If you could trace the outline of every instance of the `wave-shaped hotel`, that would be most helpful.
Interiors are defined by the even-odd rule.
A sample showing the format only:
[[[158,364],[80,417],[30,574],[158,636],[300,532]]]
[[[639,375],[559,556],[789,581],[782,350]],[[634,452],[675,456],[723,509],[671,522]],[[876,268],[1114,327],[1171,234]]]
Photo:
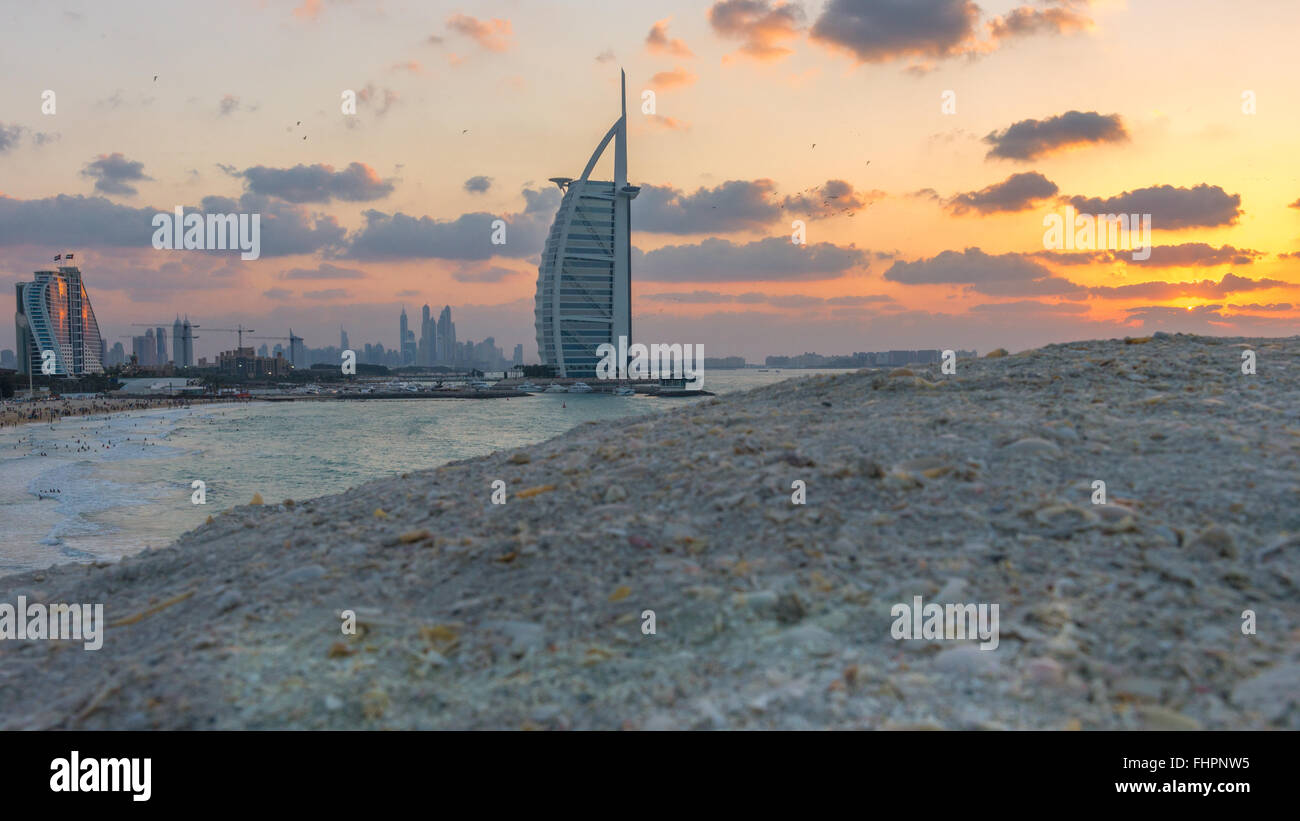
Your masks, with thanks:
[[[80,376],[88,374],[102,373],[103,344],[98,325],[78,267],[65,264],[54,270],[37,270],[33,282],[16,282],[16,312],[15,317],[19,373],[42,374],[43,351],[54,352],[53,374],[64,376]]]
[[[542,254],[535,298],[535,325],[540,359],[560,377],[595,378],[599,357],[595,350],[603,343],[616,344],[621,335],[631,340],[630,294],[630,205],[640,187],[627,185],[627,137],[625,73],[621,77],[621,115],[599,143],[579,178],[551,177],[564,193]],[[590,180],[594,167],[612,140],[614,144],[614,181]]]

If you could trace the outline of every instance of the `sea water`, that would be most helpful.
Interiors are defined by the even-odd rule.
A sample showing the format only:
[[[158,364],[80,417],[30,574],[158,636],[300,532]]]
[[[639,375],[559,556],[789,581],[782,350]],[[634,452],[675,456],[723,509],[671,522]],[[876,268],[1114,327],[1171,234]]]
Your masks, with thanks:
[[[112,561],[150,547],[163,547],[225,508],[248,503],[256,492],[269,504],[338,493],[371,480],[540,442],[586,422],[650,414],[709,399],[594,394],[542,394],[510,399],[450,399],[330,400],[197,406],[65,419],[53,424],[30,424],[0,430],[0,575],[68,562]],[[708,389],[720,394],[825,371],[709,371]],[[205,505],[191,502],[193,481],[205,482]]]

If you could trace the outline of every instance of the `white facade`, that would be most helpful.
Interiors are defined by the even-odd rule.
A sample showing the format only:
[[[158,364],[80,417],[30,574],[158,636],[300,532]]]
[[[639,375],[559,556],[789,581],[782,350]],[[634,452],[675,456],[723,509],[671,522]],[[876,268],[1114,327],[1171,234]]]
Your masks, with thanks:
[[[594,151],[580,178],[551,178],[565,192],[543,249],[535,298],[535,326],[541,362],[554,368],[558,377],[595,378],[596,348],[603,343],[616,343],[620,335],[631,339],[630,298],[630,204],[640,188],[627,185],[626,95],[624,75],[620,116]],[[612,139],[615,147],[614,182],[592,180],[588,178]]]
[[[18,367],[22,373],[42,373],[43,351],[54,351],[53,374],[65,376],[79,376],[103,372],[101,335],[79,269],[74,266],[60,266],[57,271],[48,270],[36,271],[32,282],[16,283],[16,335],[18,347]]]

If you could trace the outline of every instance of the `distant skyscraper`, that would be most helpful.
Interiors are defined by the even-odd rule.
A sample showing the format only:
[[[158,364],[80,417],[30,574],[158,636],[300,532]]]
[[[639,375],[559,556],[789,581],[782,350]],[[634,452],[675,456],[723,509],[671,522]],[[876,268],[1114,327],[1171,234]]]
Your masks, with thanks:
[[[61,375],[81,375],[102,372],[100,331],[78,267],[63,264],[57,271],[47,270],[36,271],[32,282],[16,282],[16,313],[17,365],[21,373],[41,373],[42,351],[54,351],[54,373]]]
[[[436,321],[431,316],[430,306],[426,303],[422,309],[422,316],[421,329],[418,346],[417,363],[423,366],[429,366],[435,364],[436,358]]]
[[[397,349],[402,355],[405,360],[405,352],[408,336],[408,319],[403,305],[400,316],[399,323],[399,336]]]
[[[348,336],[347,332],[340,325],[340,334],[341,350],[349,350],[350,348]]]
[[[120,366],[125,364],[126,360],[126,356],[124,348],[120,341],[115,343],[109,353],[109,360],[108,364],[114,366]]]
[[[518,366],[523,364],[523,344],[516,344],[513,354],[512,363],[513,365]]]
[[[289,333],[291,345],[289,354],[290,362],[295,368],[306,367],[306,362],[303,338],[296,336],[290,327]]]
[[[176,366],[181,367],[185,366],[185,337],[184,326],[179,316],[177,316],[174,321],[172,328],[172,360]]]
[[[169,360],[166,343],[166,330],[162,327],[155,328],[156,358],[156,364],[161,365],[165,365]]]
[[[457,357],[455,326],[451,318],[451,311],[450,306],[444,306],[437,323],[438,342],[437,340],[438,361],[447,366],[455,366]]]
[[[186,315],[182,325],[183,343],[182,349],[183,359],[176,364],[186,367],[193,367],[195,363],[193,340],[193,327]]]
[[[257,352],[257,355],[261,357],[265,358],[270,356],[269,350],[267,345],[264,341]]]
[[[9,369],[15,369],[16,363],[16,357],[14,351],[9,349],[0,350],[0,368]]]
[[[617,344],[620,336],[631,338],[630,299],[630,205],[640,188],[627,185],[626,92],[623,76],[621,114],[599,144],[579,178],[557,177],[551,179],[565,192],[542,253],[535,298],[535,327],[542,363],[553,367],[559,376],[594,378],[598,357],[595,350],[601,343]],[[615,144],[614,182],[591,181],[589,177],[611,139]]]

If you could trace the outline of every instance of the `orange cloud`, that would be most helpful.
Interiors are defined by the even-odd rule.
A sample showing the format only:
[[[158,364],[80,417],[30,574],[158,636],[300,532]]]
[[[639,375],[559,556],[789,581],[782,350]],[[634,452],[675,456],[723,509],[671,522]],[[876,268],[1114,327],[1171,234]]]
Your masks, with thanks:
[[[692,85],[699,77],[679,66],[670,71],[655,73],[651,79],[652,84],[660,89],[665,89]]]
[[[447,21],[448,28],[473,39],[481,47],[492,52],[506,52],[510,47],[509,38],[512,34],[512,26],[508,19],[495,18],[481,21],[471,16],[460,14],[452,14]]]
[[[670,130],[685,131],[690,129],[689,123],[684,122],[672,117],[657,115],[647,115],[645,118],[649,123],[657,127]]]
[[[682,40],[677,38],[669,38],[667,34],[667,27],[672,18],[670,17],[656,22],[652,27],[646,39],[647,50],[652,53],[669,55],[681,57],[693,57],[694,55]]]
[[[313,20],[317,18],[321,9],[321,0],[303,0],[301,5],[293,9],[292,15],[300,19],[309,20]]]
[[[781,42],[799,37],[799,24],[804,17],[801,6],[780,2],[770,3],[765,0],[720,0],[709,10],[709,20],[715,32],[725,38],[741,40],[742,44],[737,53],[761,61],[775,61],[792,54],[793,50],[784,46]]]

